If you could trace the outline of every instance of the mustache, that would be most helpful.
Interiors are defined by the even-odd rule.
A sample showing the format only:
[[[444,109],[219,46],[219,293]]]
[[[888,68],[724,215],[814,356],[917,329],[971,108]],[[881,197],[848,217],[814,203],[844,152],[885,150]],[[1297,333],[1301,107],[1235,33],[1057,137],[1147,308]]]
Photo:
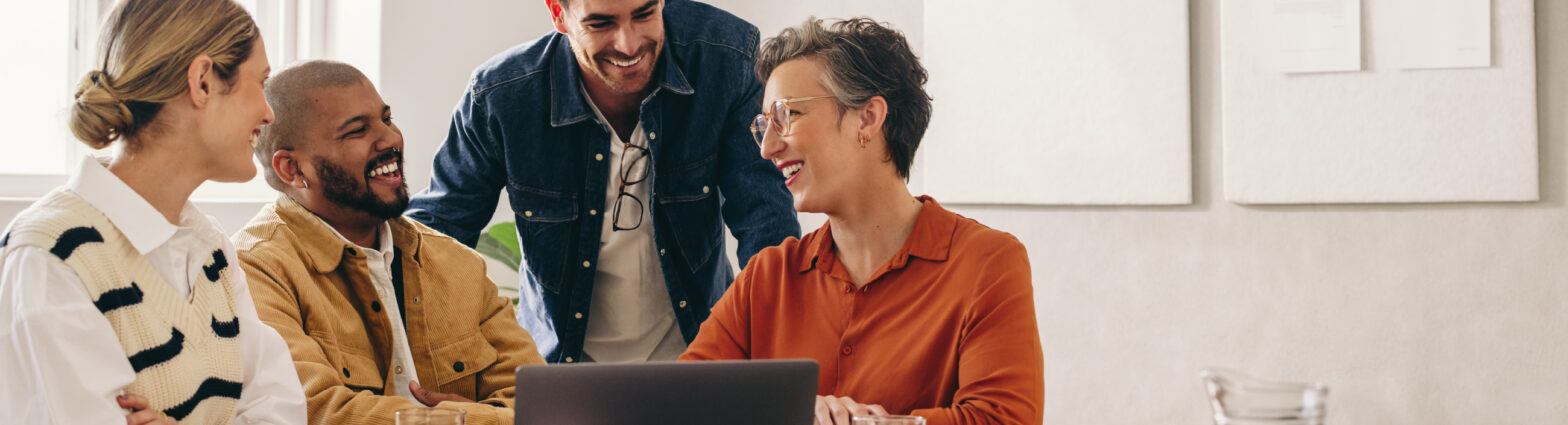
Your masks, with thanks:
[[[365,167],[365,173],[367,175],[381,164],[390,161],[396,161],[396,162],[401,170],[403,159],[401,149],[393,148],[379,155],[368,162]]]

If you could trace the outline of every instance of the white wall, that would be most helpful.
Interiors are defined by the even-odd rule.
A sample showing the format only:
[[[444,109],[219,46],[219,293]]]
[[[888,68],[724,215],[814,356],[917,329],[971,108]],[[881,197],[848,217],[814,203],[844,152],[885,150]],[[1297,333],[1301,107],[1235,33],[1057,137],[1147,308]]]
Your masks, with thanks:
[[[1230,366],[1268,377],[1321,380],[1331,386],[1329,424],[1558,424],[1568,415],[1568,315],[1568,186],[1564,186],[1568,131],[1560,119],[1568,110],[1568,2],[1537,1],[1542,188],[1541,203],[1505,204],[1338,205],[1245,207],[1221,200],[1217,0],[1193,0],[1194,205],[1174,207],[1017,207],[949,205],[956,211],[1018,236],[1030,250],[1039,318],[1046,355],[1046,421],[1055,424],[1210,424],[1197,370],[1208,365]],[[410,183],[417,190],[428,181],[428,165],[469,71],[489,55],[545,32],[543,7],[532,1],[468,0],[441,3],[385,2],[382,88],[406,134]],[[761,22],[766,35],[811,13],[828,17],[847,10],[892,21],[917,40],[920,5],[907,1],[807,1],[796,7],[730,0],[717,3]],[[213,211],[231,230],[250,217],[251,209]],[[8,220],[23,204],[0,201],[0,219]],[[820,220],[807,218],[804,225],[814,229]]]

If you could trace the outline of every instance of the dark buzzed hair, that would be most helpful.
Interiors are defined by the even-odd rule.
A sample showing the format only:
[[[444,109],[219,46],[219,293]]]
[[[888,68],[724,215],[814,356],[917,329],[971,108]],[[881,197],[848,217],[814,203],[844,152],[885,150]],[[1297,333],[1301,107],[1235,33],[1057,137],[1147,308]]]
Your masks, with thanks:
[[[915,152],[929,124],[932,111],[931,99],[924,88],[928,75],[902,33],[885,24],[863,17],[839,21],[824,27],[823,20],[813,17],[798,26],[785,29],[762,44],[755,67],[758,77],[765,83],[773,70],[783,63],[800,58],[812,58],[819,61],[824,70],[821,82],[842,108],[860,108],[874,96],[882,96],[888,104],[883,127],[888,147],[888,157],[901,177],[908,178]]]
[[[253,153],[262,166],[267,184],[280,191],[285,187],[271,165],[273,154],[279,150],[293,150],[304,137],[303,132],[314,113],[310,95],[319,89],[333,87],[345,87],[367,82],[369,78],[352,66],[341,62],[326,60],[312,60],[292,65],[270,77],[264,89],[266,99],[275,114],[272,124],[263,126]]]

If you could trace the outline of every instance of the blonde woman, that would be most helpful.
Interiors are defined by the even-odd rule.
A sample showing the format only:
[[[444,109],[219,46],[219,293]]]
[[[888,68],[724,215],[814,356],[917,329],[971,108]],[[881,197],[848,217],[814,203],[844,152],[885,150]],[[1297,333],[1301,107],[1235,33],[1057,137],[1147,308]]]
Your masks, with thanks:
[[[15,217],[0,240],[0,377],[0,407],[11,424],[148,424],[305,423],[304,398],[285,345],[273,330],[259,322],[229,241],[213,220],[188,202],[189,195],[204,181],[243,182],[257,174],[249,155],[254,138],[273,117],[261,91],[269,70],[262,41],[250,16],[232,0],[127,0],[117,4],[103,25],[98,67],[82,78],[69,119],[74,136],[95,149],[119,145],[107,162],[85,157],[68,184],[54,190]]]

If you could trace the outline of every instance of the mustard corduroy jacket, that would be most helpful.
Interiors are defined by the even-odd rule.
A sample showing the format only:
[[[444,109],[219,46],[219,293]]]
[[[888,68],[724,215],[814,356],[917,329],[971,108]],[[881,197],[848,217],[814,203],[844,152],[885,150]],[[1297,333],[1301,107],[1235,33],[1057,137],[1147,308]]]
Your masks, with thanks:
[[[275,329],[287,343],[306,395],[311,424],[392,424],[396,410],[423,406],[397,395],[392,372],[392,327],[382,308],[364,256],[334,233],[321,219],[285,195],[266,207],[233,238],[260,319]],[[477,403],[441,402],[437,407],[464,409],[470,425],[512,424],[515,369],[523,364],[544,364],[530,335],[515,322],[513,307],[485,274],[485,263],[475,251],[434,230],[400,216],[388,222],[401,263],[407,338],[421,385],[430,390],[460,395]]]

